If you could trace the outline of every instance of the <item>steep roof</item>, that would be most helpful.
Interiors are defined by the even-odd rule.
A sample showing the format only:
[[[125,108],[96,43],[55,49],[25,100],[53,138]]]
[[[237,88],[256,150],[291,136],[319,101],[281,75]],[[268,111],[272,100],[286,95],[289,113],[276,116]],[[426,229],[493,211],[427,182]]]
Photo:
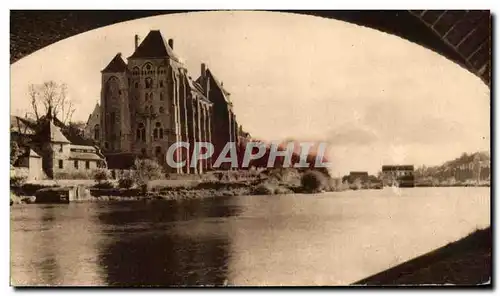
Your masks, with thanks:
[[[229,96],[230,94],[223,86],[220,80],[218,79],[217,78],[210,69],[207,69],[207,75],[213,79],[216,84],[221,90],[225,96]]]
[[[54,125],[53,121],[49,121],[48,125],[47,126],[46,135],[50,137],[49,138],[48,140],[51,142],[70,143],[70,141],[66,138],[58,127]]]
[[[10,128],[11,132],[17,132],[23,134],[31,135],[36,133],[35,132],[36,124],[30,120],[28,119],[24,119],[20,117],[11,115],[10,118]]]
[[[173,50],[165,41],[159,30],[151,30],[135,51],[129,58],[159,58],[168,57],[173,59],[179,61],[178,57],[173,51]]]
[[[99,103],[96,103],[95,107],[94,108],[94,109],[90,115],[89,113],[89,117],[88,117],[86,125],[88,125],[90,121],[94,116],[98,116],[98,115],[100,112],[100,107]]]
[[[230,93],[225,89],[224,88],[222,84],[208,68],[206,71],[206,76],[207,78],[212,80],[215,84],[222,94],[224,98],[227,103],[231,103],[229,96],[230,96]],[[203,79],[201,76],[197,78],[195,82],[199,84],[199,85],[203,85]]]
[[[197,93],[203,97],[207,102],[208,100],[206,96],[205,96],[203,88],[195,81],[193,81],[191,77],[186,77],[187,82],[191,90]]]
[[[123,72],[127,70],[127,65],[124,61],[121,56],[121,53],[119,53],[115,55],[115,56],[111,61],[101,72],[106,73],[112,73]]]
[[[29,157],[40,158],[41,158],[41,156],[33,150],[31,149],[29,149]]]

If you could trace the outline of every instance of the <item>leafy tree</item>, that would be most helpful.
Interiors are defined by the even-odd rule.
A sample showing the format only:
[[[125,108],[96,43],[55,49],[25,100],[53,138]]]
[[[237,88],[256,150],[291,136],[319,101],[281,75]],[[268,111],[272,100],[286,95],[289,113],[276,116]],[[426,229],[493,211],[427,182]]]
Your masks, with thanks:
[[[22,153],[22,152],[17,142],[15,141],[11,141],[10,144],[10,164],[13,165],[15,165],[14,164]]]
[[[95,169],[94,175],[94,179],[97,183],[101,183],[108,180],[110,177],[109,171],[107,169],[101,168],[96,170]]]
[[[163,174],[163,170],[161,166],[156,161],[149,159],[136,159],[134,164],[135,170],[134,178],[137,185],[146,190],[149,181],[156,180],[161,178]]]
[[[311,170],[306,172],[302,175],[301,182],[302,186],[306,192],[318,192],[322,190],[325,184],[326,180],[326,179],[325,175],[318,171],[314,170]]]

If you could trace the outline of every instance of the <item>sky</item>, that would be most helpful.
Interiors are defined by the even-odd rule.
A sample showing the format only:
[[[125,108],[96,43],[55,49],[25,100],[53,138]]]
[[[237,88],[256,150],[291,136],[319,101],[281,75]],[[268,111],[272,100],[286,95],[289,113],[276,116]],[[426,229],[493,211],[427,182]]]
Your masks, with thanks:
[[[310,16],[271,12],[227,12],[186,13],[153,17],[116,24],[77,35],[44,48],[11,65],[11,113],[22,116],[29,109],[28,86],[50,80],[67,83],[69,96],[78,106],[72,120],[86,120],[100,97],[101,71],[119,51],[125,58],[133,53],[135,33],[144,38],[150,30],[160,30],[165,39],[174,38],[174,50],[184,61],[191,76],[195,79],[200,75],[200,64],[204,61],[231,94],[238,121],[254,137],[269,141],[287,139],[327,141],[330,145],[328,154],[333,175],[341,175],[353,171],[378,172],[382,164],[438,165],[463,153],[490,150],[490,90],[479,78],[439,54],[404,39],[369,28],[334,20]]]

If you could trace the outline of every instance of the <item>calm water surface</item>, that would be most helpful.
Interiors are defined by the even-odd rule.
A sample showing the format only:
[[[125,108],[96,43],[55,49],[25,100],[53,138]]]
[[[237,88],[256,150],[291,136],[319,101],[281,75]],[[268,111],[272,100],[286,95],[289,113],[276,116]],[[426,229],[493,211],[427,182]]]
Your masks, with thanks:
[[[320,194],[316,195],[248,196],[169,202],[162,201],[140,202],[88,203],[57,205],[17,205],[11,207],[11,281],[13,285],[116,285],[120,286],[151,285],[338,285],[351,283],[432,250],[466,235],[475,229],[490,225],[490,188],[408,188],[397,192],[390,189]]]

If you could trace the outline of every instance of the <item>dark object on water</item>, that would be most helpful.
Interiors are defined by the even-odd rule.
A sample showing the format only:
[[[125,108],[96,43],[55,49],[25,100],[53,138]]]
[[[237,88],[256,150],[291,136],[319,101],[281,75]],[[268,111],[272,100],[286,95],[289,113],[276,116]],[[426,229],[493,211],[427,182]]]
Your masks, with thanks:
[[[68,187],[57,187],[55,188],[46,188],[38,190],[35,194],[36,198],[36,203],[68,203],[72,198],[74,194],[74,188]]]

